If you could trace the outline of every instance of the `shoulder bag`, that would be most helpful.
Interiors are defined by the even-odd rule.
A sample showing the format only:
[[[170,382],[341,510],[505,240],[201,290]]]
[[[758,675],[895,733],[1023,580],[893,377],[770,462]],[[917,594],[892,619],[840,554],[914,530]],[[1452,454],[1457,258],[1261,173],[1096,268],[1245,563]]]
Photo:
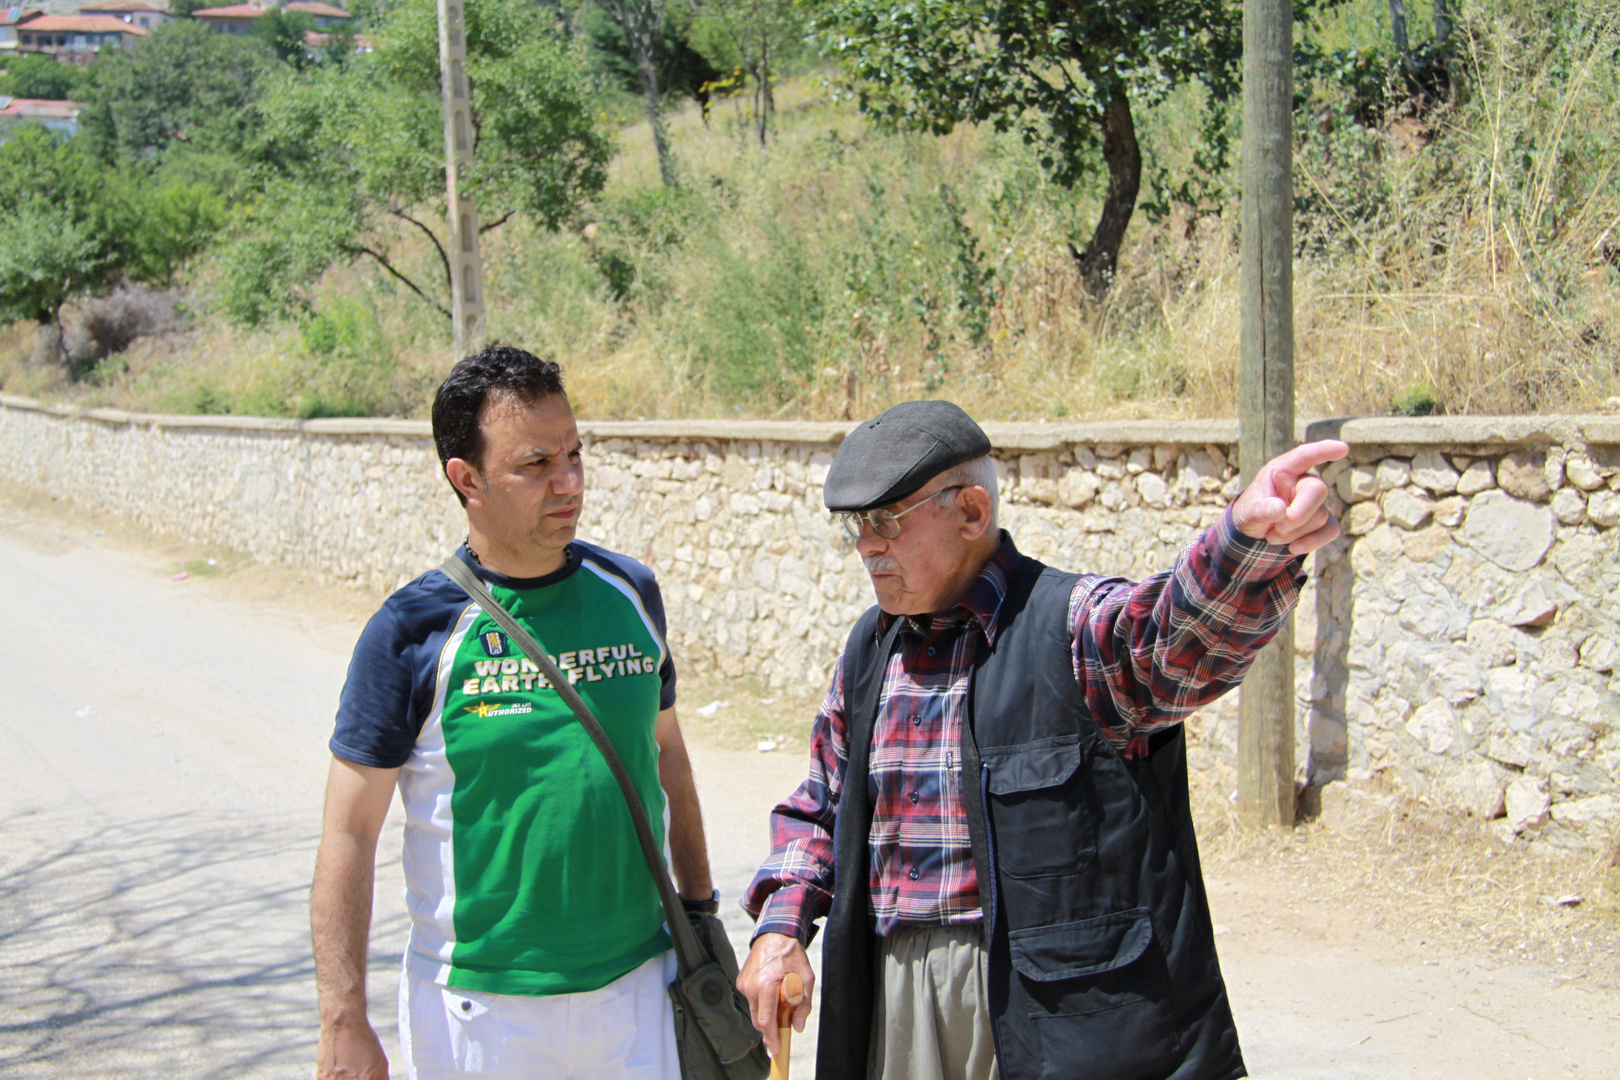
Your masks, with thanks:
[[[719,917],[686,912],[653,835],[643,804],[606,732],[539,642],[510,615],[466,563],[454,555],[439,568],[487,613],[535,665],[569,706],[602,755],[623,792],[648,868],[657,886],[676,954],[678,975],[669,988],[682,1080],[762,1080],[771,1068],[761,1033],[753,1025],[748,1000],[735,988],[739,965]]]

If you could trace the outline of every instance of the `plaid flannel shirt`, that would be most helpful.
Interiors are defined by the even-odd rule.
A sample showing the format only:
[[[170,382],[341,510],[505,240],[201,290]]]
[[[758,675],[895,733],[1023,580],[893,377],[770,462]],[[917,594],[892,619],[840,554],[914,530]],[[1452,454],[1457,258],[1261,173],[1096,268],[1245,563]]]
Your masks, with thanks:
[[[1127,754],[1145,754],[1149,736],[1215,700],[1241,681],[1258,649],[1270,641],[1297,600],[1304,579],[1298,556],[1237,532],[1229,511],[1182,552],[1172,568],[1138,583],[1092,574],[1077,581],[1070,599],[1071,660],[1091,716],[1108,739]],[[955,610],[937,616],[906,619],[886,668],[869,762],[873,812],[870,836],[870,898],[873,929],[882,937],[903,926],[973,923],[981,918],[958,751],[968,678],[980,641],[995,642],[1000,608],[1018,552],[1005,532],[1000,546]],[[834,882],[832,833],[848,755],[843,656],[812,727],[809,778],[772,812],[772,852],[746,891],[742,906],[758,919],[755,933],[778,932],[809,942],[815,921],[830,912]]]

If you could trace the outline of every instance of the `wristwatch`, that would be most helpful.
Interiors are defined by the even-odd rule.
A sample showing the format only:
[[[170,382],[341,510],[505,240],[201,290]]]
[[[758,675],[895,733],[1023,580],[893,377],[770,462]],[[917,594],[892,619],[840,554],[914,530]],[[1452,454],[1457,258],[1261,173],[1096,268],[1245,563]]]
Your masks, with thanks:
[[[711,916],[718,915],[720,893],[717,887],[708,899],[702,900],[681,899],[683,907],[688,914],[695,914]]]

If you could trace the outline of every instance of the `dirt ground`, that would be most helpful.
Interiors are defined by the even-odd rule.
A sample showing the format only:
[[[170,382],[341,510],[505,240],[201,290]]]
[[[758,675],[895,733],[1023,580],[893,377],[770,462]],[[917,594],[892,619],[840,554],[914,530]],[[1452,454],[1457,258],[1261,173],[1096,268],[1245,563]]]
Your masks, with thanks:
[[[22,1077],[270,1077],[310,1075],[315,1028],[304,910],[332,709],[353,639],[379,597],[224,552],[189,547],[22,492],[0,498],[0,686],[0,970],[0,1075]],[[1198,777],[1194,794],[1221,958],[1253,1076],[1502,1080],[1620,1076],[1620,930],[1609,853],[1580,857],[1497,843],[1481,826],[1406,807],[1344,832],[1314,824],[1261,835],[1239,828],[1218,782]],[[768,809],[802,778],[814,700],[772,697],[745,683],[686,673],[679,704],[703,798],[717,880],[728,898],[727,927],[745,945],[748,919],[732,905],[765,852]],[[373,1021],[392,1040],[392,998],[403,935],[395,820],[382,849],[372,963]],[[793,1075],[808,1078],[811,1039],[800,1037]]]

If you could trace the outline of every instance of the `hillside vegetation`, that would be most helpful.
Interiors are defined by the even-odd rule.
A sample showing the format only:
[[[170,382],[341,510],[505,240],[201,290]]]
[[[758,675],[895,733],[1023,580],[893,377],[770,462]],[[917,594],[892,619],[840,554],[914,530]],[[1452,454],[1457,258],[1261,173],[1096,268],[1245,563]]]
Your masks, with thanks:
[[[757,95],[742,76],[708,108],[671,97],[664,112],[676,183],[663,184],[650,130],[625,92],[599,80],[580,84],[596,113],[572,135],[584,161],[600,124],[605,170],[596,184],[577,169],[567,198],[532,181],[521,159],[480,208],[507,221],[483,235],[489,335],[559,359],[582,414],[600,418],[696,416],[859,418],[905,397],[951,396],[985,419],[1235,416],[1239,321],[1237,114],[1195,81],[1136,111],[1144,180],[1110,289],[1087,290],[1074,255],[1090,238],[1108,177],[1099,154],[1073,178],[1055,174],[1047,145],[991,123],[960,123],[945,134],[902,130],[863,112],[839,65],[802,50],[793,76],[776,86],[762,148]],[[1320,6],[1302,27],[1296,134],[1297,406],[1301,414],[1579,412],[1620,406],[1620,84],[1614,0],[1538,4],[1514,0],[1454,2],[1447,54],[1418,80],[1402,74],[1383,0]],[[420,415],[452,359],[437,254],[418,221],[439,227],[430,187],[357,198],[378,184],[365,154],[417,155],[430,175],[435,147],[315,125],[320,100],[307,73],[296,91],[307,127],[282,130],[275,173],[262,156],[218,183],[217,233],[202,252],[181,251],[161,267],[178,309],[162,331],[76,365],[31,364],[32,322],[0,332],[5,390],[149,410],[277,415]],[[342,169],[308,147],[325,139],[371,147]],[[212,182],[196,154],[187,169],[149,190]],[[82,294],[67,303],[64,330],[108,303]],[[1421,44],[1436,37],[1428,12],[1411,11],[1410,37]],[[430,104],[433,92],[398,64],[391,77]],[[389,267],[365,255],[385,238]],[[245,160],[223,140],[216,161]],[[552,53],[524,63],[562,64]]]

